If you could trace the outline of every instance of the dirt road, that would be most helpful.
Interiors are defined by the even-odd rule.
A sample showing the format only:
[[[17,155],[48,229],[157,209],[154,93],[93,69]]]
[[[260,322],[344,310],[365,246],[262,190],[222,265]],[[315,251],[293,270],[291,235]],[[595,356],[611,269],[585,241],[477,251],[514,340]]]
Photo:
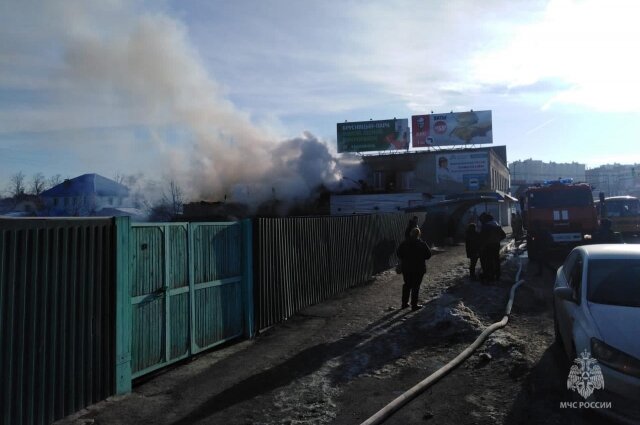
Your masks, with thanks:
[[[506,301],[518,267],[518,258],[506,259],[502,280],[494,285],[482,285],[467,278],[467,263],[463,246],[453,246],[428,261],[428,275],[420,293],[426,307],[416,312],[399,309],[402,277],[387,271],[368,283],[321,304],[307,308],[299,315],[262,333],[254,340],[231,345],[200,357],[137,386],[132,394],[108,400],[61,422],[65,424],[93,423],[100,424],[359,424],[392,400],[456,356],[488,325],[502,318]],[[529,424],[604,423],[598,418],[584,420],[559,407],[560,401],[571,401],[571,395],[565,390],[568,367],[553,342],[553,318],[551,308],[551,290],[554,275],[535,276],[525,263],[522,276],[527,281],[517,294],[511,318],[507,327],[494,333],[480,349],[461,366],[391,417],[385,424]]]

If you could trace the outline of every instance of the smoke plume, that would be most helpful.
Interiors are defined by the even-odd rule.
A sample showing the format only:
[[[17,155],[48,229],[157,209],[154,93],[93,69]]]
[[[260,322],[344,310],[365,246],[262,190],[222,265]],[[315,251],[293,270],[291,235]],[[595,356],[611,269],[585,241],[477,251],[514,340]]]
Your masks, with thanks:
[[[164,14],[136,14],[131,10],[126,21],[118,17],[110,21],[100,17],[105,13],[79,13],[76,9],[64,45],[65,74],[79,91],[93,93],[100,102],[106,102],[133,122],[153,129],[158,148],[165,153],[166,164],[158,164],[182,185],[190,199],[222,200],[226,198],[255,205],[267,199],[291,200],[308,198],[319,185],[332,186],[342,182],[343,166],[352,168],[351,173],[357,173],[352,158],[343,162],[332,155],[326,144],[309,133],[280,142],[267,130],[255,126],[247,113],[239,110],[225,98],[222,90],[209,75],[196,51],[191,47],[185,26]],[[174,144],[162,128],[180,129],[188,143]],[[114,27],[105,28],[109,21]]]

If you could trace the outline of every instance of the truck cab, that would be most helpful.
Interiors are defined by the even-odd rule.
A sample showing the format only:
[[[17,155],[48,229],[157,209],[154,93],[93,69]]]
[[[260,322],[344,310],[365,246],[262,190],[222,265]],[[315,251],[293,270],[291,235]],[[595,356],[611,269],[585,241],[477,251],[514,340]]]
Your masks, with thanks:
[[[640,234],[640,201],[637,197],[629,196],[615,196],[606,198],[602,195],[602,201],[596,201],[596,208],[599,219],[608,218],[612,223],[612,230],[626,236],[635,235]]]
[[[525,193],[523,205],[523,224],[527,232],[527,240],[529,248],[529,256],[535,256],[540,249],[569,248],[579,245],[589,243],[593,234],[598,230],[598,219],[590,185],[585,183],[575,183],[570,179],[560,179],[546,182],[538,186],[528,188]],[[534,247],[538,249],[530,249]]]

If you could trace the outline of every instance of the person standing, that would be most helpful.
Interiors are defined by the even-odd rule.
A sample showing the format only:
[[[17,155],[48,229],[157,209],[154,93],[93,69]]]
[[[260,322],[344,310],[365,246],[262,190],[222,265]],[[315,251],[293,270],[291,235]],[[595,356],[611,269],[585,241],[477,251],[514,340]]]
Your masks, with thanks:
[[[600,219],[600,225],[598,231],[593,235],[593,239],[592,243],[595,244],[618,243],[623,243],[623,240],[621,234],[612,230],[612,221],[606,218]]]
[[[409,238],[402,242],[399,246],[396,253],[402,264],[402,271],[404,283],[402,289],[401,309],[409,307],[409,301],[411,301],[411,308],[415,311],[422,307],[418,302],[419,290],[422,280],[426,272],[426,262],[432,255],[431,251],[426,243],[420,238],[421,232],[419,228],[415,227],[410,232]]]
[[[551,264],[549,252],[554,243],[553,235],[548,230],[543,230],[533,235],[536,236],[531,239],[531,247],[528,247],[530,259],[531,258],[536,260],[538,266],[536,276],[542,276],[545,268],[555,274],[556,270]]]
[[[405,240],[409,239],[411,230],[415,228],[419,228],[419,227],[418,223],[419,219],[417,216],[413,216],[411,220],[409,222],[405,230]]]
[[[482,223],[480,232],[481,248],[481,257],[482,273],[481,278],[484,283],[495,280],[499,280],[501,275],[499,254],[501,241],[506,238],[506,234],[500,225],[494,219],[492,215],[488,214],[481,216]]]
[[[515,240],[517,241],[522,239],[524,233],[523,230],[523,226],[522,219],[519,213],[512,213],[511,215],[511,219],[512,233]]]
[[[480,236],[477,231],[477,227],[475,223],[469,223],[467,229],[465,233],[465,246],[467,257],[470,261],[469,270],[470,277],[472,280],[476,280],[476,276],[475,269],[480,256]]]

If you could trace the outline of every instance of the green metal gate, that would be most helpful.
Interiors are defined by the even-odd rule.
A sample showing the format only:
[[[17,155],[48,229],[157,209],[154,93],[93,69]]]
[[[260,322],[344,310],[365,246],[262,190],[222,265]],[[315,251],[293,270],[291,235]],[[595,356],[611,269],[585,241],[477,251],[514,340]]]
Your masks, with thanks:
[[[247,220],[242,222],[214,223],[137,223],[131,225],[129,246],[130,270],[130,289],[131,347],[130,356],[131,378],[136,378],[224,342],[243,335],[250,336],[253,328],[253,314],[251,272],[251,222]]]

